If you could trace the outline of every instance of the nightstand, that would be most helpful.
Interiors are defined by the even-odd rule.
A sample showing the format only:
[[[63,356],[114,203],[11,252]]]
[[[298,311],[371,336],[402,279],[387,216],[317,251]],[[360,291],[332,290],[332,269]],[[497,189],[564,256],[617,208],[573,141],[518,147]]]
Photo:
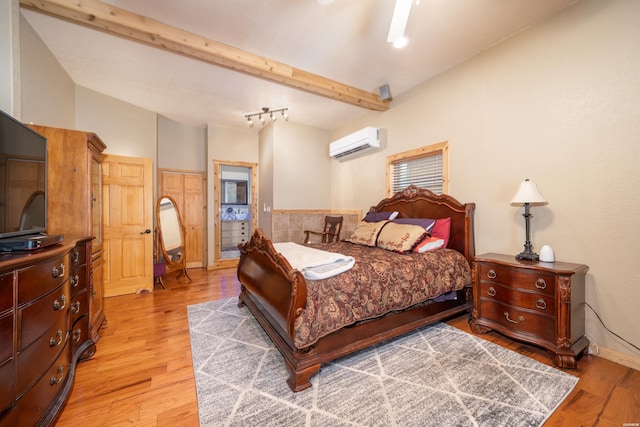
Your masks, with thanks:
[[[554,363],[562,368],[577,368],[576,358],[588,347],[589,341],[584,335],[585,325],[584,302],[586,265],[562,262],[551,263],[525,260],[517,260],[511,255],[489,253],[474,257],[473,268],[473,298],[474,304],[470,325],[473,332],[482,333],[494,330],[512,338],[543,347],[548,350]]]

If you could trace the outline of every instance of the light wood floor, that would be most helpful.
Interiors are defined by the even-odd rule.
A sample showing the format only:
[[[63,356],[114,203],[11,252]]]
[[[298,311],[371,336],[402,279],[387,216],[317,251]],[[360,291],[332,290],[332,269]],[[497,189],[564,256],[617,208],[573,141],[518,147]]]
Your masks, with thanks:
[[[237,296],[240,288],[234,270],[207,271],[203,269],[193,269],[189,272],[194,282],[189,283],[185,278],[175,279],[175,273],[165,280],[166,290],[158,289],[152,293],[106,298],[105,305],[107,323],[102,329],[95,356],[90,360],[79,364],[74,388],[56,426],[198,426],[198,420],[194,378],[192,366],[186,306],[212,300]],[[581,378],[579,384],[547,422],[545,426],[609,426],[640,425],[640,372],[595,356],[585,356],[580,360],[577,370],[566,371]],[[545,351],[506,338],[492,332],[481,337],[546,363],[550,364]],[[465,315],[446,322],[470,333]]]

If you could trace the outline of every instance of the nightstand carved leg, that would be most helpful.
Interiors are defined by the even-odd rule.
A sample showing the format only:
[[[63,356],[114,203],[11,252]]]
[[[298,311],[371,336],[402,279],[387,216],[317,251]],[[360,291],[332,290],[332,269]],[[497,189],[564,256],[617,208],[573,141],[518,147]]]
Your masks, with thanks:
[[[480,325],[476,323],[477,315],[478,314],[476,310],[475,309],[472,311],[472,315],[469,321],[469,324],[471,331],[477,334],[483,334],[488,332],[492,330],[492,329],[482,325]]]

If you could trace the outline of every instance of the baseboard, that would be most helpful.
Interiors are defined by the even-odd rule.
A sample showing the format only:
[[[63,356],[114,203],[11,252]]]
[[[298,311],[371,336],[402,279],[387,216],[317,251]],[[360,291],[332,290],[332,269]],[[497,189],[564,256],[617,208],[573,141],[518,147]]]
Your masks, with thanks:
[[[640,371],[640,357],[621,352],[604,347],[598,345],[597,356],[598,356],[611,361]]]

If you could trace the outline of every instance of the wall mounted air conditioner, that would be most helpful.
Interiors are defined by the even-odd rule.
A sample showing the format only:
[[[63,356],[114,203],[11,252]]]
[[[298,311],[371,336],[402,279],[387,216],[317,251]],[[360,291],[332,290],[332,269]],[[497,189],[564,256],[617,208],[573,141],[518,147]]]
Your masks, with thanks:
[[[331,158],[337,159],[372,148],[380,148],[380,128],[367,127],[335,141],[330,144],[329,155],[330,153]]]

